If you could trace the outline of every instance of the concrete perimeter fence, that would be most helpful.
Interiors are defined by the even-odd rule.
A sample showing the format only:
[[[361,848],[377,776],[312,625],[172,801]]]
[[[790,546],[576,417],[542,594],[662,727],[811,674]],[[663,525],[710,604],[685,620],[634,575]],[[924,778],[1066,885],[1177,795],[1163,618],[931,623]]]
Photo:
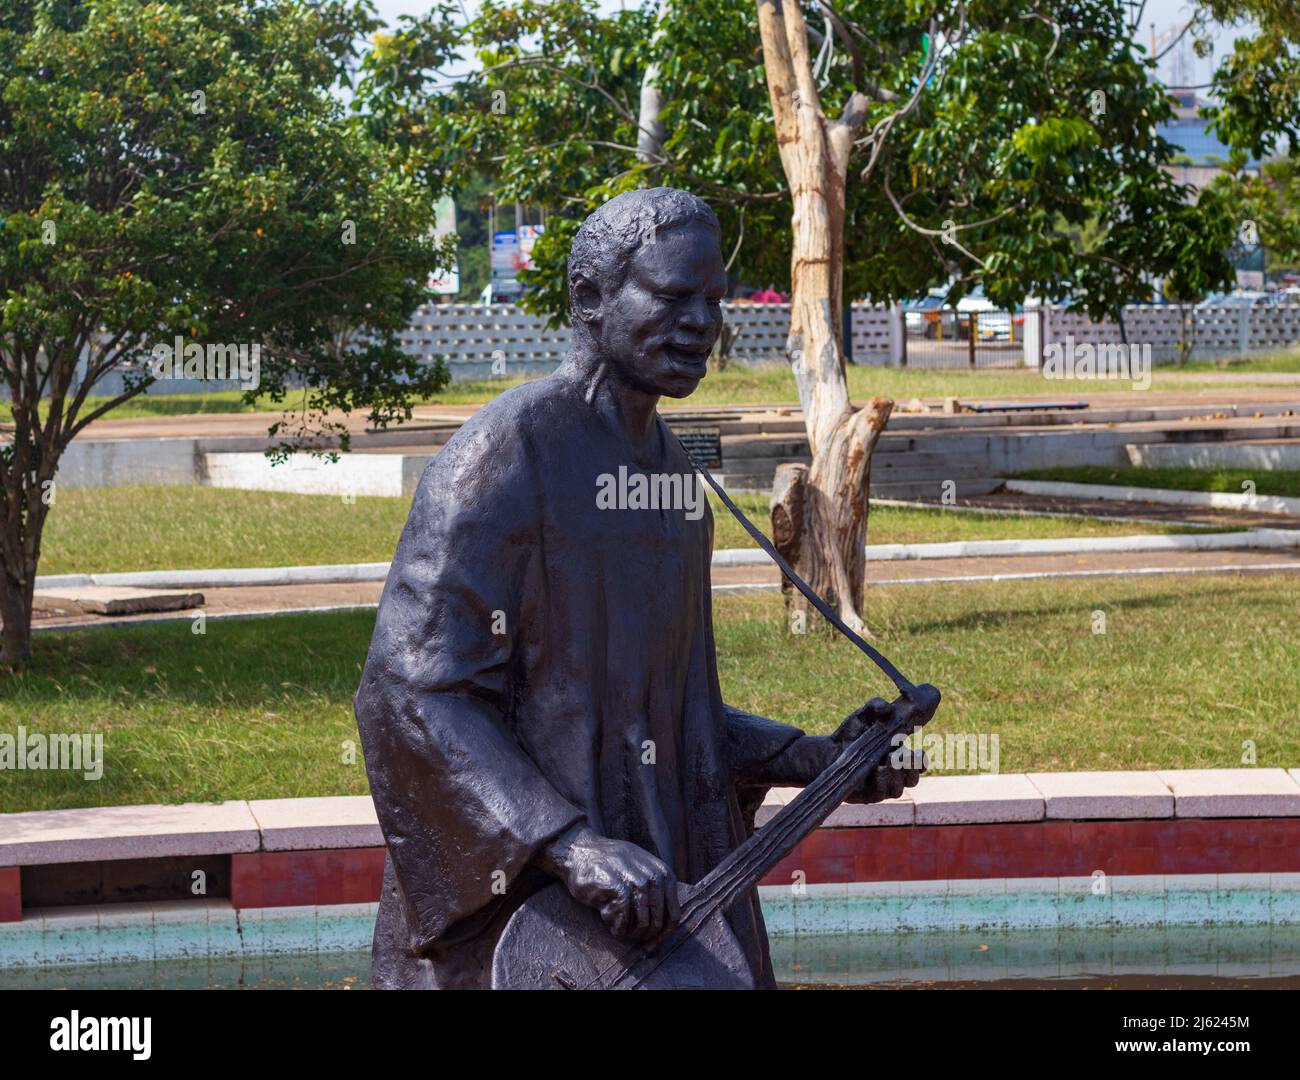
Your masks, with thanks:
[[[416,312],[401,340],[409,353],[429,358],[444,356],[455,380],[546,373],[563,359],[568,347],[568,328],[550,328],[544,316],[530,314],[514,305],[443,304],[423,307]],[[790,304],[724,303],[724,318],[736,335],[728,360],[744,365],[782,362],[790,324]],[[857,363],[886,365],[895,362],[901,330],[901,314],[887,307],[854,302],[851,312],[852,359]]]
[[[398,339],[406,352],[431,362],[440,356],[448,365],[453,381],[459,381],[544,374],[554,369],[568,352],[569,334],[568,327],[551,328],[545,316],[528,313],[514,304],[438,304],[419,307]],[[790,324],[790,304],[724,304],[725,319],[736,334],[729,360],[742,366],[785,362],[785,346]],[[850,317],[852,358],[857,364],[897,364],[901,349],[902,310],[864,303],[853,303]],[[149,394],[194,394],[239,388],[236,381],[185,378],[161,380],[150,385]],[[95,395],[113,396],[124,391],[125,375],[112,371],[96,384]]]
[[[1219,306],[1129,305],[1124,310],[1124,333],[1117,321],[1094,322],[1081,312],[1048,306],[1026,308],[1017,356],[1024,367],[1037,368],[1050,345],[1149,346],[1154,362],[1176,361],[1182,348],[1190,347],[1190,358],[1222,357],[1289,348],[1300,344],[1300,300],[1285,303],[1227,304]],[[408,353],[430,360],[443,357],[455,381],[543,374],[556,368],[568,349],[568,328],[551,328],[544,316],[531,314],[512,304],[437,304],[418,308],[399,340]],[[725,318],[736,334],[728,361],[744,366],[782,363],[790,321],[790,304],[724,303]],[[847,320],[852,363],[897,366],[904,363],[906,326],[903,307],[853,302]],[[149,393],[198,393],[238,388],[234,380],[170,379],[153,383]],[[96,385],[97,396],[122,393],[124,376],[112,372]],[[1008,313],[980,313],[980,323],[1006,317]],[[950,367],[965,366],[964,355],[954,353]]]
[[[1178,360],[1181,348],[1187,348],[1190,359],[1226,358],[1230,356],[1287,349],[1300,344],[1300,299],[1284,303],[1240,303],[1199,307],[1173,305],[1129,305],[1124,308],[1124,328],[1116,320],[1092,321],[1084,312],[1047,307],[1041,308],[1041,346],[1073,340],[1075,345],[1117,345],[1150,346],[1153,359],[1157,362]],[[1026,366],[1038,366],[1040,343],[1032,332],[1025,333]],[[1026,312],[1026,327],[1031,329],[1037,310]]]

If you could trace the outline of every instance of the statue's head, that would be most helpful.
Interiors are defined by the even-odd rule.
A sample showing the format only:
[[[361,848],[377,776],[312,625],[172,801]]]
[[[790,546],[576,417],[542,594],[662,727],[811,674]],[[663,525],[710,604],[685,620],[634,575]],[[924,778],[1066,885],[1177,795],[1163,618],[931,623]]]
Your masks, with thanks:
[[[622,379],[647,392],[677,398],[689,395],[707,372],[707,357],[722,328],[721,302],[727,287],[717,218],[708,205],[692,194],[669,187],[627,192],[605,203],[584,221],[572,244],[568,264],[571,318],[577,348],[590,351]]]

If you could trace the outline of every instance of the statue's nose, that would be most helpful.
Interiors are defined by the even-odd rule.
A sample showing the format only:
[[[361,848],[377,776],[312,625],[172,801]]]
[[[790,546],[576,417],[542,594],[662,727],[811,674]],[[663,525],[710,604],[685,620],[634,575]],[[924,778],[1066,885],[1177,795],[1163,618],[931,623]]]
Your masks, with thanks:
[[[685,305],[679,320],[679,326],[698,332],[704,332],[710,330],[713,324],[713,318],[706,297],[695,297],[689,304]]]

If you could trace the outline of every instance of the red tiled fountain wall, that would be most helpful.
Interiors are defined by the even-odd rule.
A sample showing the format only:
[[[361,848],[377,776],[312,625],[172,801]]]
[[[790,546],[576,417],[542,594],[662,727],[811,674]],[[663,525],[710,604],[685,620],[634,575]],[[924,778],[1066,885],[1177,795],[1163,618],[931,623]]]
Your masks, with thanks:
[[[1052,822],[819,829],[776,867],[763,884],[788,884],[797,869],[810,884],[872,881],[1087,876],[1098,870],[1114,875],[1300,872],[1300,818],[1188,819]],[[231,901],[236,908],[319,905],[376,901],[380,895],[384,858],[383,848],[240,853],[231,856]],[[0,922],[21,920],[20,868],[0,868]]]
[[[762,884],[788,884],[795,869],[804,871],[807,883],[828,883],[940,879],[1087,876],[1100,869],[1112,875],[1300,872],[1300,818],[1268,819],[1195,819],[987,824],[819,829],[777,866]],[[382,877],[383,849],[234,854],[231,901],[238,907],[320,904],[377,900]]]

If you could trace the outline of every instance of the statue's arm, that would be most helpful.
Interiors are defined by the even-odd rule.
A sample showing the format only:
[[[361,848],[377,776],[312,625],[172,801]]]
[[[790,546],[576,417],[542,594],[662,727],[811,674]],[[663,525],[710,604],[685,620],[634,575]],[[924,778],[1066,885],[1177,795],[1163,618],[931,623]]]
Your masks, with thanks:
[[[874,707],[883,711],[889,707],[884,701],[877,701],[849,716],[831,736],[809,736],[798,728],[725,705],[727,741],[735,779],[742,784],[753,786],[806,786],[836,759],[845,746],[862,732],[862,724],[870,721],[870,710]],[[901,796],[903,788],[915,786],[924,768],[895,768],[887,762],[869,775],[861,788],[847,801],[871,803]]]
[[[399,885],[407,905],[413,950],[420,955],[460,923],[497,902],[558,836],[586,820],[582,810],[564,798],[523,751],[509,729],[501,701],[493,691],[492,672],[473,671],[467,662],[453,670],[431,663],[421,679],[395,649],[373,652],[355,702],[373,798]],[[392,639],[380,637],[378,646],[393,644]]]
[[[807,735],[800,729],[726,704],[725,708],[726,738],[733,774],[738,781],[749,784],[802,786],[810,781],[830,759],[826,753],[827,738]]]
[[[469,437],[443,450],[422,481],[392,564],[355,705],[375,805],[406,909],[412,949],[423,954],[465,920],[496,904],[556,838],[585,820],[585,813],[562,795],[524,751],[509,726],[521,628],[536,618],[536,524],[519,455],[484,457],[493,440],[470,431]]]

